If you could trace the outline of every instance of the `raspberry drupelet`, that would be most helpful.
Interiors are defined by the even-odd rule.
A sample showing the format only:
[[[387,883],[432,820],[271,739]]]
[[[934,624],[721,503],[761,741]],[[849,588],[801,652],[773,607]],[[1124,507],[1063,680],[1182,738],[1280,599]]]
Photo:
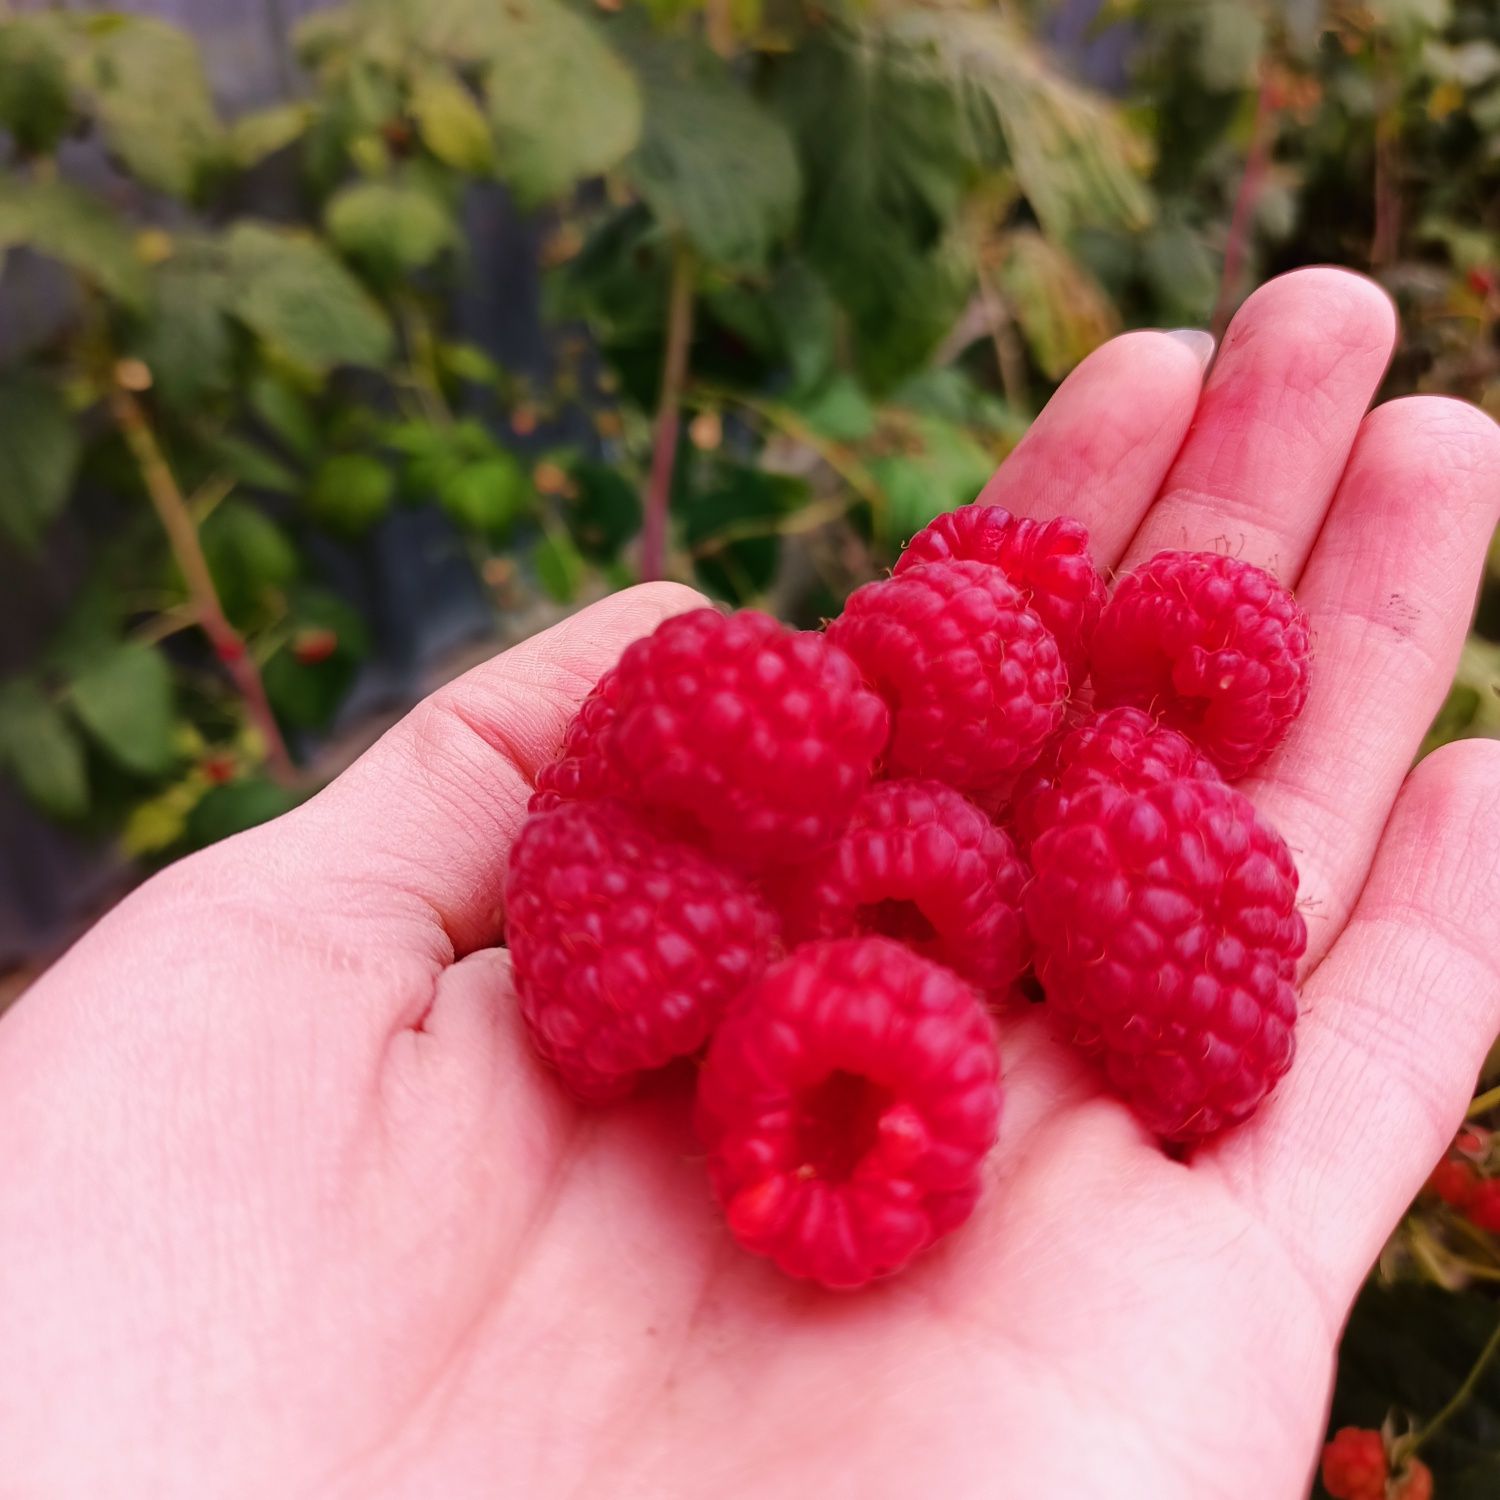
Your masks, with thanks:
[[[951,971],[884,937],[807,944],[769,971],[734,1003],[715,1036],[699,1079],[696,1118],[709,1158],[710,1180],[735,1239],[788,1274],[835,1288],[853,1288],[897,1270],[969,1217],[979,1197],[981,1163],[996,1140],[1001,1102],[999,1057],[992,1024],[977,994]]]
[[[1096,700],[1101,708],[1124,704],[1143,707],[1196,742],[1230,781],[1240,778],[1265,760],[1284,737],[1306,700],[1309,680],[1310,632],[1304,613],[1288,591],[1262,568],[1218,553],[1163,552],[1121,578],[1095,632],[1091,659]]]
[[[505,895],[508,942],[522,1014],[534,1045],[576,1096],[597,1103],[629,1093],[639,1075],[701,1048],[728,1002],[763,971],[776,949],[776,925],[770,910],[740,878],[688,847],[654,833],[633,813],[611,802],[565,804],[527,819],[511,853]]]

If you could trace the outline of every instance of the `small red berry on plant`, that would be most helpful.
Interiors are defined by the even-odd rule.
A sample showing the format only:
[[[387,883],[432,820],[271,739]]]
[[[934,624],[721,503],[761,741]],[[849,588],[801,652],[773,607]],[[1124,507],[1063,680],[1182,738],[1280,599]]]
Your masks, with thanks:
[[[1212,553],[1162,552],[1120,580],[1095,632],[1092,665],[1096,699],[1101,708],[1124,704],[1143,707],[1193,740],[1230,780],[1238,779],[1263,761],[1279,744],[1306,701],[1310,639],[1307,619],[1289,592],[1264,570],[1237,559]]]
[[[934,778],[965,792],[1004,785],[1036,758],[1044,741],[1061,720],[1068,680],[1051,633],[998,568],[969,560],[924,563],[858,588],[828,629],[829,638],[849,654],[890,707],[893,727],[884,762],[892,773]]]
[[[339,637],[334,630],[322,627],[315,627],[298,631],[292,640],[292,652],[295,660],[300,664],[306,666],[316,665],[325,661],[335,654],[339,646]]]
[[[981,1163],[996,1139],[1001,1100],[999,1059],[993,1028],[977,994],[950,971],[881,936],[808,944],[770,970],[732,1005],[714,1037],[699,1079],[696,1116],[708,1152],[711,1182],[735,1238],[791,1275],[851,1289],[899,1268],[968,1218],[979,1197]]]
[[[1377,1431],[1347,1427],[1339,1430],[1324,1448],[1321,1463],[1322,1483],[1332,1500],[1385,1500],[1388,1460],[1382,1435]]]
[[[536,1048],[579,1098],[600,1102],[628,1093],[639,1074],[694,1052],[703,1044],[727,1003],[760,973],[772,954],[776,926],[768,909],[741,879],[693,850],[651,832],[635,815],[613,803],[567,804],[527,820],[511,852],[505,894],[506,932],[522,1014]]]
[[[201,763],[201,770],[209,782],[214,785],[225,785],[233,779],[237,768],[235,759],[227,753],[216,753],[205,757]]]
[[[1438,1164],[1428,1178],[1426,1188],[1441,1201],[1459,1210],[1465,1209],[1472,1201],[1479,1183],[1479,1178],[1472,1164],[1464,1160],[1449,1157]]]
[[[1391,1479],[1388,1488],[1388,1500],[1431,1500],[1434,1492],[1434,1483],[1431,1471],[1420,1459],[1414,1457],[1407,1459],[1403,1470]]]
[[[1478,1181],[1463,1208],[1470,1222],[1479,1228],[1493,1234],[1500,1234],[1500,1178],[1488,1178]]]

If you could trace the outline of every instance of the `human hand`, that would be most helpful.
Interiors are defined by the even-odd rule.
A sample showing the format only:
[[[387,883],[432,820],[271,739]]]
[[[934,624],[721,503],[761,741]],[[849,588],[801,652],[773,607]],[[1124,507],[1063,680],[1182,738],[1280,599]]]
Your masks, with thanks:
[[[347,774],[297,812],[171,867],[103,920],[0,1024],[0,1495],[119,1497],[820,1496],[1299,1497],[1313,1471],[1340,1324],[1370,1261],[1451,1136],[1500,1015],[1500,744],[1458,743],[1407,770],[1450,677],[1500,501],[1500,430],[1472,408],[1424,396],[1365,413],[1395,335],[1384,295],[1344,273],[1309,270],[1263,287],[1237,317],[1205,390],[1192,345],[1156,332],[1117,338],[1077,370],[984,494],[1016,512],[1083,518],[1102,564],[1126,567],[1164,546],[1231,549],[1294,584],[1316,630],[1312,694],[1286,745],[1245,787],[1297,852],[1310,930],[1297,1065],[1251,1123],[1178,1163],[1162,1153],[1033,1012],[1004,1018],[1007,1111],[979,1212],[965,1229],[893,1281],[844,1298],[789,1282],[730,1243],[711,1206],[679,1092],[664,1087],[600,1113],[572,1106],[526,1047],[498,938],[501,873],[529,788],[577,703],[626,642],[697,597],[665,584],[618,595],[455,682],[421,705]]]

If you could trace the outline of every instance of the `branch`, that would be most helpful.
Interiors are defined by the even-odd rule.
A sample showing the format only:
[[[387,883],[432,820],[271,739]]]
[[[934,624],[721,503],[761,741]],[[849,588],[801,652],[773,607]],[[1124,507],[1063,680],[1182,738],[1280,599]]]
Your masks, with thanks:
[[[680,423],[680,409],[692,335],[694,263],[690,250],[680,241],[673,252],[666,340],[650,473],[645,499],[640,559],[641,581],[654,581],[664,576],[667,522]]]
[[[264,740],[268,767],[274,780],[286,786],[295,783],[296,771],[269,703],[259,671],[244,642],[225,615],[190,510],[140,402],[127,387],[117,384],[110,394],[110,411],[131,453],[187,587],[195,617],[246,704],[247,713]]]
[[[1260,74],[1260,82],[1250,142],[1227,233],[1220,285],[1211,321],[1211,329],[1216,341],[1220,341],[1231,316],[1245,261],[1253,211],[1260,196],[1269,163],[1270,150],[1281,91],[1272,66],[1263,57]]]
[[[1415,1433],[1396,1444],[1392,1456],[1392,1468],[1398,1468],[1417,1452],[1421,1446],[1435,1436],[1466,1403],[1473,1394],[1491,1361],[1500,1350],[1500,1322],[1498,1322],[1463,1382],[1450,1400],[1431,1420]]]

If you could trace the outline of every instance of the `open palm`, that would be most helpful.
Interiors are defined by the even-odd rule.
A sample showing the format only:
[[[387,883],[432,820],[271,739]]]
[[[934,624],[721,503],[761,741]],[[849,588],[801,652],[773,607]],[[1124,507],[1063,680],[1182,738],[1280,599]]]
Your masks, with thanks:
[[[1007,1114],[979,1213],[966,1229],[894,1281],[845,1297],[790,1283],[731,1244],[711,1208],[677,1083],[600,1113],[569,1104],[524,1045],[497,940],[501,871],[533,777],[580,698],[627,641],[697,597],[665,584],[617,596],[441,690],[304,809],[167,870],[104,921],[0,1024],[0,1496],[176,1497],[944,1496],[1298,1497],[1306,1488],[1322,1426],[1338,1329],[1364,1270],[1453,1130],[1500,1014],[1500,744],[1458,744],[1407,770],[1454,663],[1500,499],[1500,432],[1472,408],[1418,397],[1365,414],[1395,335],[1385,297],[1352,275],[1311,270],[1269,284],[1241,310],[1205,388],[1193,342],[1151,332],[1117,338],[1076,371],[984,496],[1024,514],[1081,516],[1111,568],[1169,546],[1231,549],[1294,584],[1316,630],[1313,694],[1288,743],[1247,789],[1298,854],[1310,931],[1297,1066],[1251,1124],[1181,1163],[1166,1158],[1032,1013],[1006,1023]]]

